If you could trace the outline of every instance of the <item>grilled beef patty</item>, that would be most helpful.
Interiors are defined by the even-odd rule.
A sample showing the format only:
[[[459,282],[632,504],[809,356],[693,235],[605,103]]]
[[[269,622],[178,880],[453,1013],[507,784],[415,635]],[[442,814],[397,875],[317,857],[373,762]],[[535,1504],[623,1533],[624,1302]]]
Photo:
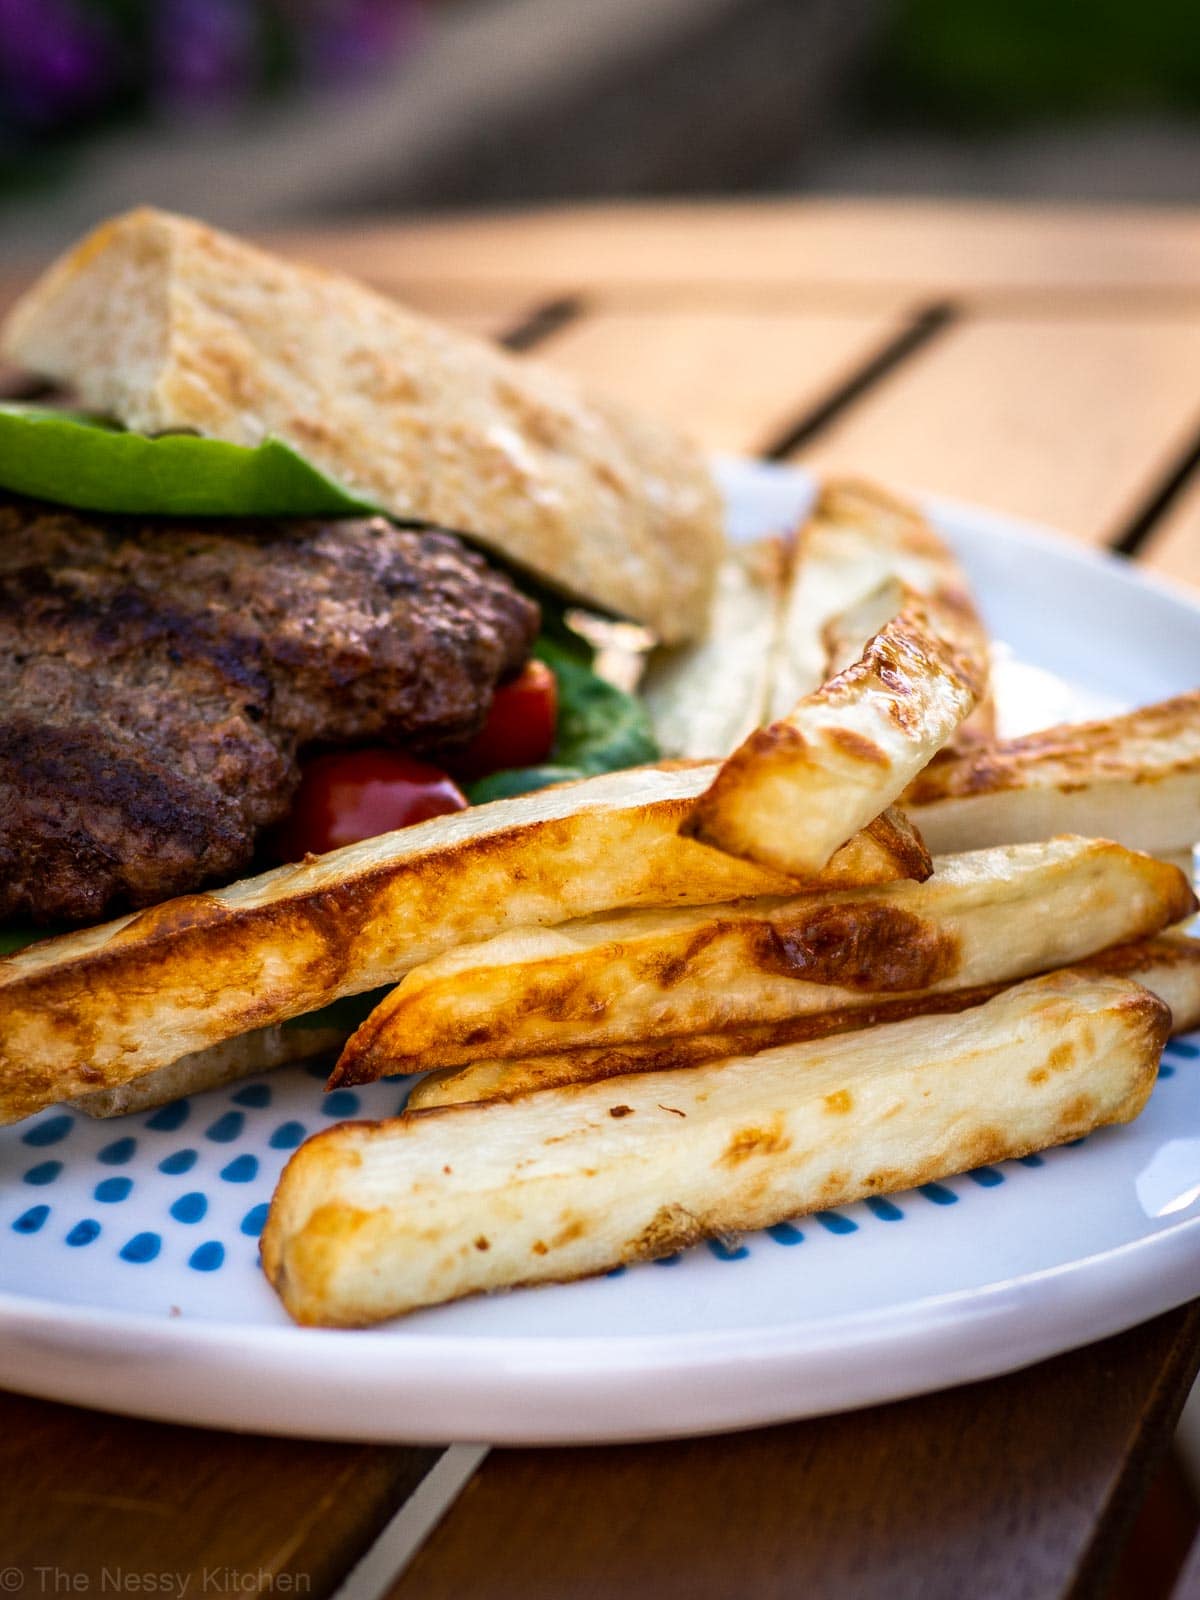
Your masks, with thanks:
[[[538,608],[450,533],[400,529],[384,519],[197,521],[102,516],[10,499],[0,502],[0,918],[87,922],[236,876],[250,864],[261,830],[285,815],[299,777],[298,757],[307,747],[380,742],[435,756],[468,739],[483,722],[496,684],[522,667],[539,624]]]

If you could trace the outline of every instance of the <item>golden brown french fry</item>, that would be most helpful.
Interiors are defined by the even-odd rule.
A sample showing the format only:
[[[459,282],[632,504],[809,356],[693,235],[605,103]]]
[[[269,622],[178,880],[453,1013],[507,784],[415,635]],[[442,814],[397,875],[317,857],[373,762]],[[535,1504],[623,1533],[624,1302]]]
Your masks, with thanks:
[[[350,1029],[316,1023],[309,1029],[288,1024],[274,1025],[254,1031],[180,1059],[116,1087],[76,1097],[67,1103],[90,1117],[106,1119],[150,1110],[186,1096],[199,1094],[254,1075],[323,1057],[332,1059],[344,1045]]]
[[[1196,900],[1177,869],[1107,842],[1068,838],[938,859],[934,876],[922,885],[908,883],[711,908],[637,911],[504,935],[478,945],[454,950],[412,971],[351,1037],[331,1081],[344,1084],[498,1057],[511,1058],[724,1030],[877,1003],[881,998],[1009,981],[1082,959],[1116,942],[1145,937],[1189,914]]]
[[[729,854],[800,877],[821,869],[839,847],[894,800],[963,722],[977,699],[971,665],[933,632],[920,606],[911,603],[869,642],[861,659],[799,702],[786,718],[754,732],[722,766],[684,824],[683,832]]]
[[[808,1211],[929,1182],[971,1167],[1029,1153],[1138,1115],[1152,1087],[1170,1016],[1161,1002],[1129,980],[1063,974],[1032,980],[958,1016],[916,1019],[677,1072],[649,1073],[480,1105],[453,1106],[378,1123],[345,1123],[310,1140],[291,1159],[276,1190],[262,1244],[264,1268],[292,1317],[305,1324],[359,1326],[480,1291],[578,1277],[671,1252],[704,1237],[767,1226]]]
[[[1200,937],[1180,929],[1174,929],[1152,939],[1112,947],[1077,965],[1079,970],[1095,975],[1127,977],[1139,982],[1167,1005],[1172,1014],[1171,1035],[1190,1032],[1200,1027]]]
[[[735,1055],[744,1055],[921,1015],[951,1014],[986,1002],[1011,984],[994,985],[886,999],[864,1006],[831,1010],[717,1032],[653,1038],[613,1046],[586,1048],[514,1060],[494,1059],[430,1073],[412,1088],[407,1104],[411,1110],[503,1098],[574,1083],[596,1082],[630,1073],[676,1069]],[[1173,930],[1159,936],[1111,948],[1071,967],[1074,972],[1132,978],[1168,1005],[1172,1015],[1172,1034],[1188,1032],[1200,1025],[1200,940]]]
[[[285,868],[35,945],[0,961],[0,1124],[61,1100],[120,1085],[189,1054],[388,982],[438,952],[515,927],[551,923],[618,905],[685,904],[795,891],[796,883],[774,872],[721,856],[679,836],[678,825],[717,768],[706,766],[623,771],[441,817]],[[868,882],[929,869],[929,857],[900,819],[883,818],[848,844],[822,876],[824,883]]]
[[[1128,846],[1161,855],[1187,850],[1200,839],[1200,689],[1123,715],[1086,723],[1058,726],[1018,738],[987,743],[959,752],[943,751],[912,781],[902,801],[935,854],[1044,838],[1066,830],[1113,838]]]
[[[724,758],[765,719],[788,555],[783,540],[771,538],[731,550],[719,569],[709,631],[701,640],[652,652],[639,687],[662,755],[668,758]]]
[[[774,671],[770,719],[783,719],[795,704],[861,653],[868,639],[900,608],[905,590],[925,597],[939,632],[951,640],[980,676],[978,704],[960,732],[983,738],[994,732],[994,715],[988,680],[990,647],[987,632],[972,600],[967,580],[952,552],[917,508],[868,483],[851,479],[834,479],[823,485],[811,516],[800,530]]]

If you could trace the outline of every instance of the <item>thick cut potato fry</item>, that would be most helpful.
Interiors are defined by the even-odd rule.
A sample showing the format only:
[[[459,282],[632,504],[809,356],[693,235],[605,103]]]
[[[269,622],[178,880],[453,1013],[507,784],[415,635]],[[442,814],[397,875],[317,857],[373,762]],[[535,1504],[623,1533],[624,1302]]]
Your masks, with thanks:
[[[445,816],[205,894],[184,897],[102,926],[62,936],[0,960],[0,1123],[18,1119],[56,1101],[118,1086],[187,1055],[400,978],[410,967],[441,951],[515,927],[552,923],[618,905],[713,903],[741,896],[795,892],[794,882],[776,873],[722,856],[679,836],[679,824],[717,769],[710,766],[623,771]],[[823,876],[825,883],[868,882],[929,872],[929,856],[900,818],[882,818],[840,852]]]
[[[968,716],[977,696],[971,665],[932,631],[920,606],[910,604],[869,642],[861,658],[797,704],[786,718],[756,731],[726,760],[684,824],[684,832],[722,851],[800,877],[819,870],[844,843],[894,800]]]
[[[1058,726],[1015,739],[989,742],[961,752],[942,751],[911,784],[902,801],[934,852],[943,853],[1043,838],[1067,830],[1113,838],[1130,847],[1161,855],[1187,850],[1200,839],[1200,689],[1119,717],[1079,724]]]
[[[997,984],[886,1000],[854,1008],[827,1011],[719,1032],[654,1038],[613,1046],[576,1050],[515,1060],[494,1059],[430,1073],[412,1088],[407,1104],[411,1110],[503,1098],[574,1083],[594,1082],[631,1073],[675,1069],[870,1027],[915,1016],[955,1013],[983,1003],[1011,985]],[[1093,976],[1105,975],[1132,978],[1165,1003],[1172,1013],[1171,1033],[1188,1032],[1200,1025],[1200,940],[1176,931],[1108,949],[1070,969]]]
[[[456,1066],[491,1057],[511,1058],[723,1030],[875,1004],[882,998],[1009,981],[1084,958],[1116,942],[1145,937],[1189,914],[1196,901],[1178,869],[1104,841],[1067,838],[940,859],[929,881],[713,908],[640,911],[503,935],[476,946],[456,949],[412,971],[350,1038],[332,1081],[357,1084],[388,1074]]]
[[[702,759],[727,757],[766,717],[770,677],[789,553],[782,539],[766,539],[732,550],[719,568],[709,631],[702,640],[654,651],[650,657],[639,688],[662,753],[667,758]]]
[[[292,1317],[309,1324],[359,1326],[480,1291],[579,1277],[672,1252],[703,1237],[768,1226],[809,1211],[928,1182],[976,1166],[1030,1153],[1138,1115],[1151,1089],[1170,1017],[1161,1002],[1129,980],[1057,974],[1020,985],[978,1008],[953,1017],[923,1018],[676,1072],[643,1074],[487,1104],[448,1107],[374,1124],[346,1123],[310,1140],[291,1158],[277,1188],[262,1242],[264,1268]]]
[[[868,639],[899,610],[905,590],[924,597],[940,633],[951,639],[980,675],[978,703],[960,733],[987,738],[995,727],[988,680],[990,646],[986,629],[974,605],[966,578],[953,554],[917,508],[866,482],[842,478],[824,484],[811,515],[800,531],[774,670],[770,720],[783,719],[797,702],[862,653]]]
[[[286,1025],[275,1025],[254,1031],[180,1059],[116,1087],[80,1096],[69,1102],[76,1109],[94,1118],[109,1118],[150,1110],[188,1095],[198,1094],[247,1077],[321,1057],[332,1057],[344,1044],[348,1029],[320,1025],[304,1029]]]

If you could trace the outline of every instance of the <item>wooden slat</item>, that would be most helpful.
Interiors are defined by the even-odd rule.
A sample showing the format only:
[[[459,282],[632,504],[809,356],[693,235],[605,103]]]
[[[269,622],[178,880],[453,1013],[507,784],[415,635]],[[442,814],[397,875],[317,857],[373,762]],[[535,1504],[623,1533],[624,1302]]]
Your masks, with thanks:
[[[818,403],[907,320],[899,307],[895,315],[758,314],[753,311],[693,313],[599,313],[570,324],[538,349],[538,355],[571,372],[597,390],[664,417],[711,449],[757,453],[798,415]]]
[[[1194,479],[1185,488],[1176,502],[1167,511],[1138,552],[1139,564],[1161,575],[1200,589],[1200,479]]]
[[[1156,1460],[1160,1458],[1200,1357],[1200,1308],[1189,1308],[1098,1346],[1013,1376],[888,1407],[724,1438],[604,1449],[494,1452],[393,1590],[388,1600],[594,1600],[724,1600],[728,1597],[852,1596],[860,1600],[960,1600],[967,1595],[1028,1600],[1098,1596]]]
[[[99,1592],[104,1570],[173,1575],[172,1596],[249,1594],[277,1589],[317,1600],[330,1592],[419,1482],[438,1455],[437,1450],[330,1444],[207,1432],[107,1416],[3,1393],[0,1407],[0,1568],[23,1573],[25,1599],[67,1591],[40,1587],[34,1568],[51,1566]],[[205,1587],[204,1574],[224,1571],[235,1576]]]
[[[944,493],[1045,522],[1087,543],[1112,542],[1189,444],[1200,422],[1200,318],[1176,321],[1142,318],[967,318],[952,326],[891,375],[800,455],[805,464],[824,469],[855,470],[904,487]]]
[[[639,287],[723,286],[735,290],[898,290],[932,297],[985,294],[1004,289],[1056,289],[1070,296],[1096,291],[1195,295],[1200,279],[1200,219],[1194,211],[1153,208],[1078,208],[936,201],[810,199],[806,200],[586,206],[527,213],[416,219],[412,223],[358,228],[339,240],[322,234],[315,241],[328,259],[371,260],[373,271],[406,283],[510,285],[555,294],[593,288],[610,292]],[[311,250],[314,235],[292,234],[295,248]]]

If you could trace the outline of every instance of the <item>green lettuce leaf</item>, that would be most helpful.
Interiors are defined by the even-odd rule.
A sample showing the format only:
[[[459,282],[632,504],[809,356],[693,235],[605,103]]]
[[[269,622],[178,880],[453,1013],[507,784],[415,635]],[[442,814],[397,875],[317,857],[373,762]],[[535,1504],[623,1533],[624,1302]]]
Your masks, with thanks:
[[[372,513],[376,508],[348,494],[279,440],[269,439],[254,449],[179,432],[154,437],[126,430],[82,414],[22,404],[0,404],[0,486],[15,492],[87,510],[137,514],[239,516],[310,516]]]

